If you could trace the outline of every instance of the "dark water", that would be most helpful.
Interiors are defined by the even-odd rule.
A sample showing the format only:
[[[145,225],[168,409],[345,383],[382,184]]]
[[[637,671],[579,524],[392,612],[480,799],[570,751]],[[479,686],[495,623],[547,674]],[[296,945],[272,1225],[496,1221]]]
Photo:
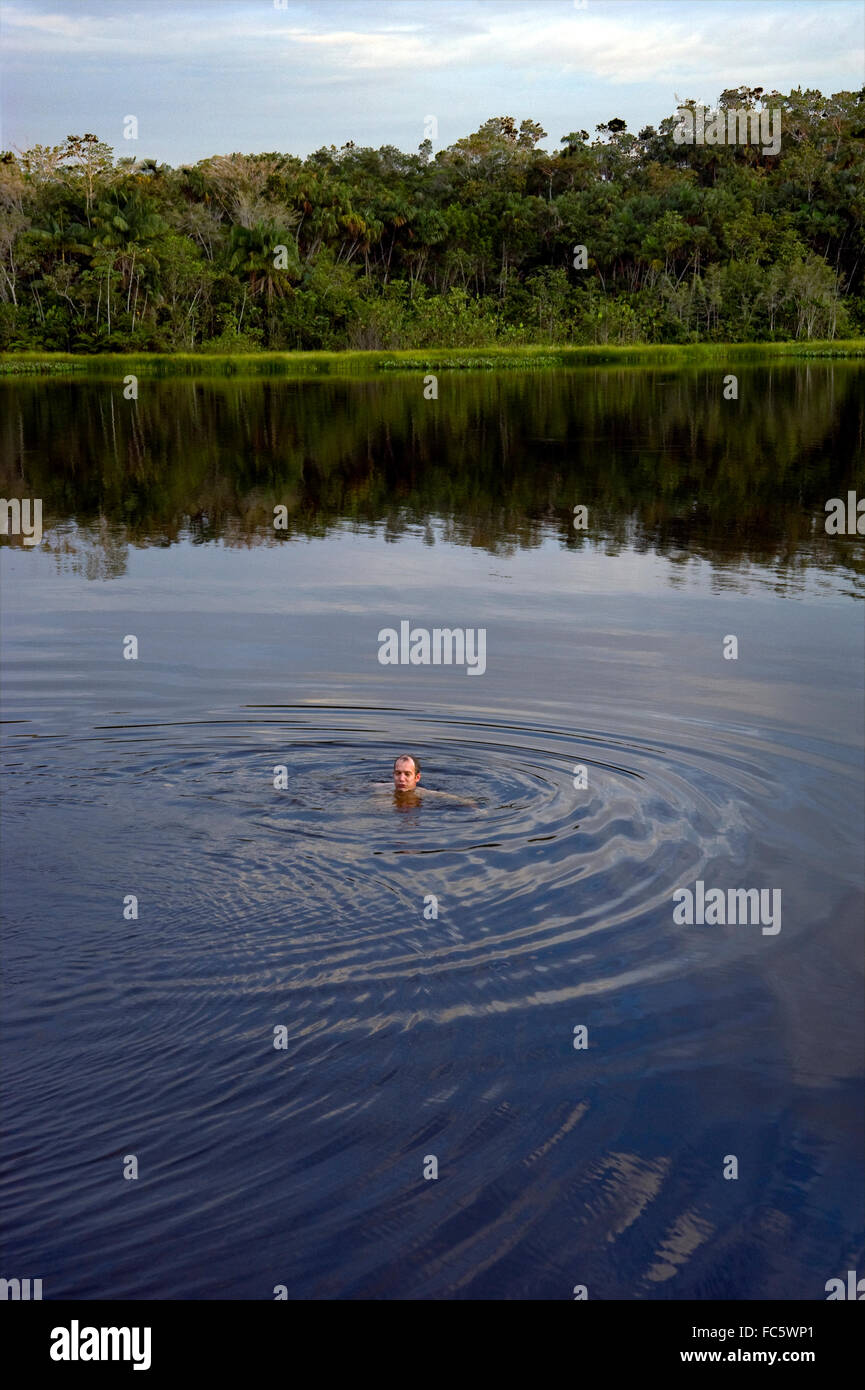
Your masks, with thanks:
[[[279,1284],[294,1298],[571,1298],[577,1284],[593,1299],[825,1299],[825,1281],[862,1267],[863,539],[825,534],[825,501],[863,486],[863,368],[840,363],[739,371],[740,400],[723,402],[719,373],[592,371],[513,376],[440,376],[438,402],[424,401],[421,380],[204,383],[144,381],[134,404],[116,382],[2,384],[2,495],[43,498],[45,537],[37,548],[2,540],[3,880],[3,1277],[42,1277],[45,1298],[272,1299]],[[486,630],[486,668],[379,664],[379,632],[401,623]],[[709,887],[780,890],[781,924],[677,925],[672,894],[700,880]],[[403,750],[421,757],[424,785],[464,797],[401,805],[375,788]],[[588,530],[574,530],[574,505],[589,506]],[[122,659],[126,636],[138,636],[138,660]]]

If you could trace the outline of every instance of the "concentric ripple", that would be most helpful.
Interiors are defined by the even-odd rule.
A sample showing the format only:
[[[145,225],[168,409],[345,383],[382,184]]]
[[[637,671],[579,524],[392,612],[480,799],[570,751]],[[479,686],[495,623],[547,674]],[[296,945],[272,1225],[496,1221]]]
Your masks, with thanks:
[[[774,731],[679,723],[651,742],[587,727],[568,729],[429,711],[306,705],[244,709],[231,718],[93,728],[87,737],[33,737],[24,724],[6,731],[6,852],[16,863],[14,901],[7,901],[7,1059],[13,1152],[37,1104],[42,1136],[73,1174],[79,1202],[58,1251],[49,1206],[29,1205],[26,1239],[55,1245],[57,1296],[103,1296],[130,1297],[263,1297],[279,1281],[298,1297],[537,1293],[570,1277],[574,1231],[590,1243],[596,1222],[613,1244],[593,1277],[615,1297],[615,1245],[637,1223],[646,1246],[645,1293],[690,1267],[715,1218],[682,1214],[681,1178],[694,1167],[670,1091],[671,1132],[661,1158],[636,1154],[626,1135],[645,1067],[661,1077],[685,1044],[690,1066],[711,1071],[716,1049],[746,1051],[729,1033],[728,983],[767,942],[755,928],[701,933],[673,925],[672,891],[695,882],[761,887],[766,864],[791,865],[787,804],[798,777],[811,802],[810,856],[826,848],[820,799],[851,776],[829,747],[792,746]],[[147,1228],[172,1247],[171,1267],[135,1264],[104,1201],[104,1171],[127,1151],[145,1154],[152,1189]],[[388,784],[394,755],[407,751],[421,758],[426,795],[416,804],[397,803]],[[447,1199],[424,1198],[419,1168],[432,1153],[452,1176]],[[102,1227],[104,1266],[84,1272],[74,1262],[75,1237],[90,1241]],[[27,1188],[14,1164],[4,1169],[0,1198],[20,1213]],[[737,988],[736,1009],[764,1037],[764,999]],[[227,1285],[213,1261],[214,1228],[233,1248]],[[545,1235],[528,1282],[512,1251]],[[473,1260],[452,1260],[454,1210]],[[575,1024],[591,1029],[585,1059],[571,1045]],[[808,923],[789,915],[785,941]],[[189,1234],[212,1258],[196,1258]],[[62,1037],[62,1066],[50,1049]]]
[[[538,975],[554,968],[562,947],[580,947],[579,992],[614,991],[624,983],[693,964],[698,954],[676,950],[671,907],[673,889],[713,873],[731,882],[746,861],[748,838],[777,793],[767,756],[755,772],[753,735],[747,756],[729,733],[708,747],[705,728],[691,744],[628,742],[587,730],[561,730],[389,710],[291,707],[251,719],[103,728],[75,746],[74,765],[64,777],[64,812],[80,806],[100,853],[145,861],[139,895],[159,904],[159,932],[172,939],[171,968],[181,976],[206,965],[200,954],[211,933],[225,930],[218,957],[253,988],[303,990],[391,983],[397,991],[390,1017],[414,1021],[454,1007],[450,992],[466,984],[465,1007],[484,1008],[481,982],[494,964],[497,998],[514,1010],[537,998]],[[54,779],[32,781],[42,764],[10,756],[6,775],[23,817],[44,815],[55,799]],[[393,756],[405,749],[422,759],[424,796],[397,801],[388,782]],[[424,979],[429,988],[446,976],[448,998],[420,1014],[399,1009],[397,981]],[[38,739],[61,764],[68,742]],[[350,1025],[337,1008],[325,1022],[338,1031]]]

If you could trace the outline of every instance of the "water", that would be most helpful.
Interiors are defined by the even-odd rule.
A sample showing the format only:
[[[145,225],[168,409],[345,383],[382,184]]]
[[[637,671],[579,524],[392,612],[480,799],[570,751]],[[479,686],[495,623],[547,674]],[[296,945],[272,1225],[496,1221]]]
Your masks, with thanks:
[[[861,1266],[862,880],[863,540],[825,535],[824,502],[862,484],[863,369],[836,364],[740,370],[740,401],[724,404],[715,373],[587,372],[440,378],[440,401],[424,402],[421,382],[142,382],[134,404],[111,382],[2,384],[2,494],[43,497],[46,532],[38,549],[3,542],[3,1164],[3,1276],[42,1277],[45,1298],[272,1299],[278,1285],[292,1298],[570,1298],[579,1283],[592,1299],[825,1298],[825,1281]],[[380,665],[378,632],[401,624],[486,629],[486,668]],[[700,880],[709,887],[781,890],[781,926],[675,924],[672,894]],[[376,788],[402,751],[422,759],[422,785],[456,795],[403,804]],[[589,531],[574,530],[574,505],[589,506]],[[138,636],[138,661],[122,659],[126,636]]]

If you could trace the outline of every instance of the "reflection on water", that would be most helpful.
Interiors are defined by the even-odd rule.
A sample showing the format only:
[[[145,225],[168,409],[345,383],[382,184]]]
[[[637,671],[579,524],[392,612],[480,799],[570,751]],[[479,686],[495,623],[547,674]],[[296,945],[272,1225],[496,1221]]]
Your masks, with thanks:
[[[3,495],[42,495],[50,530],[42,548],[3,547],[4,1127],[0,1190],[6,1263],[44,1281],[45,1297],[271,1298],[277,1284],[295,1298],[571,1298],[578,1283],[594,1298],[815,1298],[858,1258],[862,1005],[850,988],[862,961],[862,542],[824,534],[823,504],[858,484],[863,372],[840,364],[740,372],[740,402],[721,402],[714,374],[592,372],[440,381],[440,402],[424,402],[419,382],[146,383],[133,410],[93,383],[4,383]],[[403,620],[486,628],[487,671],[380,665],[378,632]],[[672,894],[696,883],[782,891],[783,927],[675,925]],[[407,749],[423,764],[420,794],[394,795],[391,767]],[[595,518],[584,538],[571,525],[578,502]],[[269,524],[275,504],[290,509],[282,537]],[[128,633],[139,635],[139,660],[121,657]],[[127,1154],[139,1157],[139,1180],[122,1180]],[[721,656],[728,634],[739,636],[738,661]],[[728,1155],[738,1156],[739,1179],[723,1178]]]
[[[276,544],[299,537],[323,536],[334,526],[379,527],[388,543],[419,526],[427,543],[466,543],[504,556],[553,534],[568,548],[602,538],[606,553],[655,550],[682,570],[698,555],[730,571],[747,564],[769,568],[775,584],[792,587],[807,566],[862,576],[862,542],[825,535],[825,502],[862,484],[862,366],[837,362],[810,366],[739,367],[739,400],[722,400],[722,373],[600,369],[443,378],[440,401],[423,400],[422,378],[320,382],[145,381],[138,401],[124,401],[116,382],[92,384],[52,380],[1,381],[0,483],[4,496],[21,495],[21,483],[43,500],[50,549],[92,579],[123,574],[130,544],[170,544],[183,533],[198,543],[219,539],[230,545]],[[590,508],[588,534],[574,530],[572,509],[579,503]]]

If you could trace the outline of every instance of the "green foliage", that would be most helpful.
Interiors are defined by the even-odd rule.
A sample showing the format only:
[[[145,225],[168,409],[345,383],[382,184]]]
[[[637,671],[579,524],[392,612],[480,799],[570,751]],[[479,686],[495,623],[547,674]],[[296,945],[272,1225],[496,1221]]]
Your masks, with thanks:
[[[865,99],[862,92],[833,95],[797,89],[786,96],[743,87],[723,93],[719,105],[730,110],[780,109],[782,140],[777,156],[757,145],[677,145],[672,116],[634,136],[618,116],[598,126],[596,138],[577,128],[546,151],[546,132],[532,120],[497,115],[434,156],[428,140],[414,156],[396,150],[330,146],[302,160],[282,153],[220,155],[175,170],[151,160],[114,159],[95,135],[69,136],[65,145],[0,155],[0,351],[134,352],[424,350],[555,344],[611,345],[828,339],[865,330]],[[586,246],[587,267],[574,265],[574,247]]]

